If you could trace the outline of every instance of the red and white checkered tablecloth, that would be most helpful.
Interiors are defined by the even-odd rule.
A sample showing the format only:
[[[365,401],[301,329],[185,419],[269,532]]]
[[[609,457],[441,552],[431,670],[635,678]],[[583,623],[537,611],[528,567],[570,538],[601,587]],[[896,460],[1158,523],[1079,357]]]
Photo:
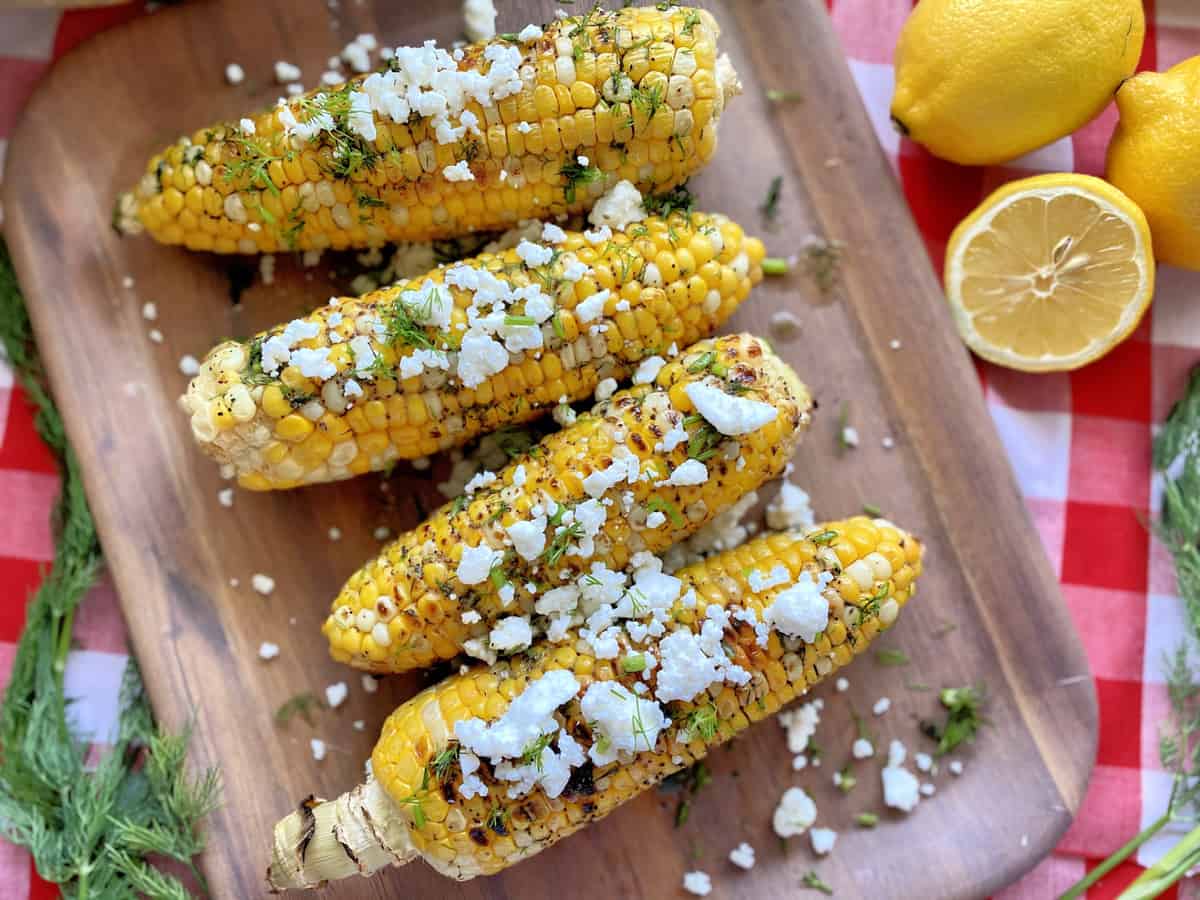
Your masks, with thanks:
[[[999,896],[1004,900],[1042,899],[1058,894],[1162,812],[1171,785],[1158,760],[1157,724],[1168,710],[1161,661],[1182,634],[1184,618],[1169,556],[1148,534],[1142,521],[1157,512],[1160,486],[1150,470],[1151,437],[1200,359],[1200,275],[1161,267],[1154,308],[1132,338],[1099,362],[1072,374],[1028,375],[980,364],[990,409],[1088,652],[1100,702],[1100,741],[1095,770],[1081,813],[1052,856]],[[880,140],[893,162],[938,270],[950,231],[997,183],[1044,170],[1103,174],[1104,151],[1117,115],[1112,107],[1080,132],[1002,168],[961,168],[935,159],[897,136],[888,123],[888,108],[893,82],[892,51],[913,0],[826,0]],[[54,462],[35,434],[30,409],[5,364],[0,360],[0,527],[0,685],[5,681],[23,620],[25,601],[53,553],[48,517],[58,484]],[[100,10],[61,12],[38,10],[0,12],[0,158],[24,100],[51,62],[83,38],[142,13],[141,3]],[[125,659],[125,632],[112,587],[105,582],[87,598],[77,625],[78,648],[70,654],[66,682],[79,732],[103,743],[115,720],[117,688]],[[1200,51],[1200,6],[1193,0],[1146,0],[1148,27],[1141,68],[1164,69]],[[56,896],[56,889],[39,879],[26,852],[0,841],[0,900],[26,900]],[[1141,869],[1131,861],[1089,892],[1090,899],[1114,897]],[[1141,865],[1158,858],[1178,835],[1163,833],[1137,855]]]

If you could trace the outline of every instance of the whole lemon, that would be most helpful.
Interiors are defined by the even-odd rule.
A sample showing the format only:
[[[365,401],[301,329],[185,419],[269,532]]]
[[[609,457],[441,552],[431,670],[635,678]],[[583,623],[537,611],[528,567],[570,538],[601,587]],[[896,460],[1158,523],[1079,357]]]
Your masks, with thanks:
[[[1141,0],[920,0],[903,27],[896,53],[896,85],[891,111],[896,127],[935,155],[960,164],[977,165],[1005,162],[1069,134],[1097,115],[1125,79],[1134,72],[1144,39],[1145,21]]]
[[[1163,262],[1200,271],[1200,56],[1184,61],[1164,73],[1143,73],[1126,82],[1116,94],[1121,119],[1108,149],[1106,178],[1140,205],[1149,221],[1157,258]]]

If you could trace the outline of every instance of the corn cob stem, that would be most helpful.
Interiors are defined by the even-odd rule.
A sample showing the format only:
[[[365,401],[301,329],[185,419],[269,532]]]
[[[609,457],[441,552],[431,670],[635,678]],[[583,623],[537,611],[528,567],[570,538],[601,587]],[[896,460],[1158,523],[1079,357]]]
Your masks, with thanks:
[[[303,319],[280,325],[246,342],[224,342],[210,353],[181,400],[197,444],[245,488],[274,489],[346,478],[462,444],[484,432],[532,419],[564,399],[573,402],[591,395],[603,378],[625,378],[642,359],[708,335],[727,319],[762,276],[763,244],[721,215],[676,212],[667,218],[653,217],[604,239],[569,231],[541,248],[541,258],[518,248],[481,256],[357,298],[340,298]],[[511,304],[491,327],[494,337],[480,338],[482,319],[497,315],[483,298],[511,294]],[[481,372],[475,368],[479,345],[501,356]]]
[[[221,253],[268,253],[288,249],[341,249],[410,240],[423,241],[483,230],[502,230],[521,220],[585,211],[611,185],[626,179],[645,191],[679,185],[714,154],[718,121],[727,100],[741,90],[735,73],[716,48],[719,27],[706,10],[642,8],[595,10],[546,25],[543,36],[524,42],[500,38],[465,48],[460,60],[437,48],[399,48],[386,70],[282,102],[270,111],[198,131],[152,157],[137,187],[119,198],[113,221],[125,233],[145,231],[160,242]]]
[[[371,759],[374,779],[356,791],[385,791],[392,805],[380,799],[371,816],[375,829],[384,821],[393,831],[406,830],[409,840],[393,861],[406,862],[418,855],[444,875],[462,880],[499,871],[547,847],[612,810],[749,726],[773,713],[864,651],[879,632],[891,626],[913,593],[922,568],[921,543],[888,522],[860,517],[819,526],[803,535],[784,533],[762,537],[676,573],[686,591],[695,591],[695,606],[682,599],[670,610],[676,631],[698,633],[714,606],[730,612],[735,606],[758,622],[776,621],[767,612],[805,576],[820,584],[828,609],[828,625],[810,641],[772,629],[765,639],[741,613],[726,623],[721,648],[751,676],[743,684],[716,683],[695,697],[667,703],[670,720],[647,749],[622,754],[612,763],[594,765],[590,760],[574,770],[562,793],[551,796],[540,787],[514,796],[504,790],[511,784],[485,768],[480,770],[488,795],[467,797],[455,764],[440,763],[456,745],[459,724],[476,717],[495,722],[518,696],[550,672],[571,672],[583,692],[597,681],[631,694],[636,683],[648,686],[647,701],[663,683],[654,672],[632,672],[614,660],[596,658],[583,641],[541,645],[518,657],[451,677],[411,699],[389,717]],[[280,822],[269,880],[274,887],[312,886],[352,871],[346,862],[296,852],[297,815]],[[602,740],[573,697],[555,715],[562,732],[584,742]],[[785,568],[786,578],[769,588],[754,589],[756,579]],[[302,861],[299,867],[281,868],[279,859]],[[667,637],[643,652],[662,652]]]
[[[485,659],[489,632],[503,616],[528,616],[548,589],[573,582],[598,564],[620,571],[641,550],[658,553],[700,529],[732,501],[782,473],[809,420],[811,397],[790,368],[755,337],[735,335],[695,344],[657,372],[656,380],[618,393],[499,472],[488,485],[440,509],[426,523],[396,540],[350,579],[334,601],[323,628],[335,659],[376,672],[401,672],[453,657],[466,649]],[[726,437],[696,412],[690,393],[700,386],[719,389],[716,396],[770,410],[773,420],[750,432]],[[470,579],[465,571],[467,557],[491,551],[495,556],[492,572]],[[534,556],[513,537],[523,527],[535,531]],[[579,521],[585,509],[599,516],[589,533]],[[675,479],[679,470],[690,470],[704,480]]]

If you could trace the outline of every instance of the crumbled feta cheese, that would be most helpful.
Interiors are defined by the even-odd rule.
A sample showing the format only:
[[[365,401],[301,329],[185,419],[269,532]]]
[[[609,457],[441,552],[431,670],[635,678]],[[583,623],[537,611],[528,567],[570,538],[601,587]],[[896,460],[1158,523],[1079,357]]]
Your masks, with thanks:
[[[285,61],[276,61],[274,65],[274,73],[277,82],[281,84],[299,80],[302,75],[301,68]]]
[[[621,180],[611,187],[598,199],[589,215],[589,222],[598,228],[608,227],[617,231],[623,231],[631,224],[640,222],[646,217],[642,195],[634,185],[627,180]]]
[[[542,28],[533,24],[529,24],[522,29],[517,35],[518,40],[525,43],[535,40],[542,37],[544,32]]]
[[[390,534],[390,529],[386,526],[378,526],[373,531],[373,536],[375,540],[380,541],[386,540]]]
[[[341,57],[350,67],[354,72],[362,74],[368,72],[371,67],[369,49],[356,40],[346,45],[341,52]]]
[[[554,251],[549,247],[526,240],[521,240],[516,249],[517,255],[527,267],[533,268],[545,265],[550,262],[553,257]]]
[[[782,838],[797,836],[804,833],[815,821],[817,814],[816,806],[813,800],[802,788],[792,787],[785,791],[773,815],[773,827],[776,834]]]
[[[666,522],[667,518],[663,512],[657,510],[648,514],[645,523],[646,529],[656,529],[662,526]]]
[[[585,324],[593,321],[603,314],[605,305],[610,295],[610,290],[604,289],[596,292],[577,304],[574,311],[575,315],[579,322]]]
[[[601,380],[598,384],[595,391],[595,400],[599,402],[610,399],[616,391],[618,387],[618,383],[615,378],[610,377]]]
[[[243,135],[254,135],[256,132],[256,127],[254,121],[244,117],[239,120],[239,129]]]
[[[458,361],[458,376],[466,388],[476,388],[492,375],[504,370],[509,364],[509,354],[503,345],[485,334],[471,330],[463,338]]]
[[[569,427],[574,424],[577,419],[577,413],[566,403],[559,403],[554,408],[552,412],[552,417],[555,422],[562,427]]]
[[[531,742],[542,735],[554,733],[560,729],[552,714],[576,695],[580,686],[574,674],[566,670],[551,670],[527,684],[524,690],[512,700],[504,714],[489,724],[478,718],[460,720],[455,724],[454,733],[463,748],[480,757],[486,757],[495,762],[520,757]]]
[[[815,523],[809,495],[798,486],[784,480],[776,497],[768,503],[765,513],[766,525],[776,531],[812,529]]]
[[[801,754],[793,757],[792,766],[793,771],[800,771],[808,767],[808,756]]]
[[[852,426],[844,426],[841,433],[841,443],[845,446],[851,448],[855,448],[859,446],[860,442],[860,438],[856,428]]]
[[[567,235],[564,229],[552,223],[545,223],[542,228],[541,239],[548,243],[555,244],[564,243],[567,239]]]
[[[932,797],[936,791],[936,786],[931,783],[921,783],[919,790],[922,797]]]
[[[926,753],[919,752],[914,755],[914,763],[917,769],[922,772],[930,772],[933,766],[933,760],[931,756]]]
[[[690,486],[699,485],[707,482],[709,475],[708,469],[704,463],[696,459],[688,459],[673,470],[670,477],[663,483],[674,486]]]
[[[889,341],[889,345],[890,349],[895,350],[901,349],[902,345],[900,339],[893,339]]]
[[[328,531],[328,536],[331,541],[339,541],[342,535],[341,530],[335,526],[336,527],[331,527]]]
[[[234,502],[234,492],[232,488],[223,488],[218,491],[217,496],[219,504],[224,507],[232,507]]]
[[[515,551],[524,559],[532,561],[538,558],[545,549],[546,537],[547,517],[543,515],[528,521],[519,521],[507,527],[506,532],[512,540]]]
[[[730,862],[736,866],[744,870],[748,870],[753,868],[755,864],[755,850],[749,843],[742,842],[730,852],[729,857]]]
[[[820,713],[823,708],[823,700],[816,699],[793,709],[783,711],[778,716],[778,720],[786,732],[789,753],[798,754],[805,750],[820,721]]]
[[[264,596],[268,596],[275,590],[275,580],[271,577],[265,574],[259,573],[252,574],[251,583],[252,589]]]
[[[457,182],[474,181],[475,177],[471,169],[468,161],[463,160],[455,164],[444,167],[442,171],[443,177],[450,182]]]
[[[729,620],[728,612],[712,604],[706,611],[706,619],[698,636],[687,629],[677,630],[663,638],[659,645],[661,664],[657,679],[656,696],[663,702],[674,700],[692,700],[712,684],[727,680],[735,683],[744,683],[749,680],[749,673],[730,662],[721,644],[724,628]]]
[[[714,385],[703,382],[694,382],[685,387],[685,392],[699,413],[722,434],[729,436],[737,436],[751,433],[774,421],[778,416],[778,409],[773,405],[747,397],[729,395]]]
[[[353,398],[362,397],[364,393],[363,389],[359,383],[353,379],[348,379],[344,384],[342,388],[343,393],[346,398]]]
[[[179,362],[179,369],[182,374],[189,377],[197,375],[200,369],[200,364],[196,357],[189,355],[184,355]]]
[[[951,773],[952,774],[957,776],[962,774],[964,770],[964,764],[958,760],[953,760],[948,763],[948,768]]]
[[[884,436],[881,441],[881,445],[884,449],[889,450],[894,448],[895,442],[893,438],[889,436]]]
[[[886,697],[883,697],[876,701],[872,709],[875,716],[879,716],[883,715],[890,709],[891,703],[890,699]]]
[[[752,569],[747,576],[747,582],[752,592],[759,593],[773,587],[788,583],[791,579],[790,573],[786,566],[776,563],[765,575],[760,569]]]
[[[763,612],[763,619],[769,626],[790,637],[799,637],[806,642],[811,642],[828,626],[829,601],[820,593],[830,579],[829,573],[821,573],[815,582],[810,572],[804,571],[794,585],[780,592],[772,604]]]
[[[330,708],[336,709],[344,702],[348,695],[349,691],[348,687],[345,682],[338,682],[326,686],[325,691],[326,701]]]
[[[844,677],[839,677],[836,681],[835,685],[837,692],[844,692],[848,690],[850,682]]]
[[[456,571],[456,576],[465,585],[472,585],[481,583],[485,581],[494,565],[503,558],[503,554],[499,551],[493,549],[486,544],[482,543],[476,547],[464,546],[461,559]]]
[[[326,745],[324,741],[316,738],[311,738],[310,743],[311,754],[314,760],[320,762],[326,757]]]
[[[337,375],[336,365],[327,359],[331,351],[327,346],[320,348],[298,348],[290,352],[290,363],[298,368],[302,375],[306,377],[327,380]]]
[[[870,741],[864,738],[857,738],[852,745],[852,756],[856,759],[865,759],[874,756],[874,747]]]
[[[365,731],[366,724],[364,720],[359,719],[352,722],[353,729],[360,732]]]
[[[655,355],[643,360],[635,372],[632,380],[634,385],[643,384],[649,384],[654,382],[662,368],[666,365],[666,361],[660,356]]]
[[[507,653],[511,653],[529,646],[533,639],[532,629],[528,618],[519,616],[509,616],[499,620],[491,632],[489,638],[490,646],[495,650]]]
[[[898,766],[889,765],[883,769],[881,773],[884,795],[884,801],[887,806],[907,812],[911,812],[918,804],[920,797],[918,780],[912,773]]]
[[[636,752],[650,750],[656,745],[659,733],[670,721],[659,704],[650,699],[637,696],[614,682],[595,681],[589,686],[580,703],[581,714],[591,726],[596,739],[589,751],[589,755],[595,765],[604,765],[616,759],[621,751]]]
[[[683,887],[685,891],[697,896],[706,896],[711,892],[712,888],[711,879],[709,875],[702,871],[697,870],[685,873],[683,880]]]
[[[369,674],[363,674],[361,677],[361,686],[366,693],[375,693],[378,689],[378,682],[377,678]]]
[[[838,835],[836,831],[828,828],[813,828],[810,832],[810,838],[813,851],[819,855],[828,855],[833,849]]]
[[[516,127],[518,132],[522,134],[527,134],[532,131],[532,127],[531,123],[524,121],[520,121]]]
[[[232,85],[238,85],[244,81],[245,75],[243,68],[238,63],[229,63],[225,69],[225,77],[228,83]]]
[[[272,660],[280,655],[280,649],[279,645],[271,642],[261,642],[258,652],[259,658],[263,660]]]
[[[142,315],[145,320],[149,321],[153,321],[157,319],[157,308],[155,302],[145,302],[142,307]]]
[[[497,11],[492,0],[465,0],[463,6],[464,30],[469,40],[473,42],[478,42],[490,40],[496,36],[496,23]]]
[[[148,330],[148,336],[149,340],[154,343],[162,343],[164,340],[164,335],[158,328]]]
[[[482,617],[476,610],[467,610],[461,614],[460,619],[463,624],[469,625],[479,623]]]

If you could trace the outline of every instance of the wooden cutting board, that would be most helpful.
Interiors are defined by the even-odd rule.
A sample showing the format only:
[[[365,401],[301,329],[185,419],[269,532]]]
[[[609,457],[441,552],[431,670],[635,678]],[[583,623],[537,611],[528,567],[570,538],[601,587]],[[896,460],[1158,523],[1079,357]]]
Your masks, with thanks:
[[[803,322],[798,340],[774,342],[812,387],[821,407],[793,478],[811,491],[818,514],[836,518],[872,502],[927,541],[927,571],[915,601],[881,645],[905,651],[912,663],[893,669],[866,657],[849,670],[850,692],[819,691],[828,701],[818,738],[826,765],[793,774],[779,726],[766,722],[712,756],[715,781],[698,796],[685,827],[673,827],[675,797],[651,792],[592,828],[498,878],[454,885],[420,864],[330,889],[330,897],[523,897],[678,896],[682,872],[699,867],[713,875],[717,897],[795,898],[803,872],[816,868],[841,897],[975,897],[1013,880],[1050,850],[1080,804],[1096,742],[1096,707],[1086,660],[983,403],[976,372],[957,339],[923,247],[860,101],[822,6],[814,0],[732,2],[714,5],[747,91],[726,112],[717,160],[693,182],[702,207],[724,211],[764,237],[774,255],[789,255],[812,233],[845,243],[840,282],[826,297],[803,272],[763,284],[728,327],[767,333],[770,314],[788,308]],[[59,403],[64,411],[155,710],[172,727],[196,717],[195,761],[223,768],[226,805],[211,818],[205,868],[218,898],[248,898],[262,894],[271,825],[311,790],[330,797],[358,782],[380,721],[428,676],[394,678],[368,696],[357,675],[330,662],[318,626],[341,581],[378,548],[375,528],[405,529],[439,501],[435,486],[448,464],[420,473],[402,465],[382,492],[380,478],[273,495],[238,494],[231,510],[218,504],[219,476],[194,448],[175,399],[184,387],[179,358],[299,313],[346,286],[323,268],[308,271],[281,257],[274,286],[255,284],[232,306],[228,260],[117,237],[108,225],[115,194],[139,177],[145,157],[178,134],[274,101],[271,65],[277,58],[300,64],[310,86],[344,42],[365,31],[387,44],[454,40],[462,27],[457,3],[226,1],[167,9],[95,38],[60,62],[39,86],[11,143],[5,185],[6,231]],[[963,757],[965,774],[937,776],[938,793],[907,817],[884,814],[877,830],[854,830],[854,814],[882,806],[876,768],[860,767],[860,786],[844,797],[830,783],[853,741],[852,710],[865,713],[875,734],[921,749],[916,720],[937,713],[935,694],[905,687],[915,682],[936,686],[986,683],[992,725]],[[771,811],[788,785],[804,785],[817,799],[820,823],[842,831],[834,856],[818,861],[803,838],[784,848],[770,830]],[[348,703],[280,729],[271,713],[290,697],[342,679],[352,685]],[[551,18],[548,0],[504,3],[500,31]],[[778,221],[766,230],[758,208],[774,176],[784,176]],[[758,866],[746,874],[725,859],[743,839],[758,848]],[[839,409],[862,435],[859,449],[836,453]],[[269,598],[250,590],[252,573],[270,573],[278,585]],[[246,67],[246,84],[228,87],[221,73],[231,60]],[[277,641],[284,652],[270,664],[255,657],[260,641]],[[330,756],[318,764],[309,753],[311,736],[328,741]],[[799,92],[800,101],[771,105],[767,88]],[[892,698],[891,712],[874,719],[867,711],[881,695]],[[142,320],[145,301],[157,303],[158,322]]]

